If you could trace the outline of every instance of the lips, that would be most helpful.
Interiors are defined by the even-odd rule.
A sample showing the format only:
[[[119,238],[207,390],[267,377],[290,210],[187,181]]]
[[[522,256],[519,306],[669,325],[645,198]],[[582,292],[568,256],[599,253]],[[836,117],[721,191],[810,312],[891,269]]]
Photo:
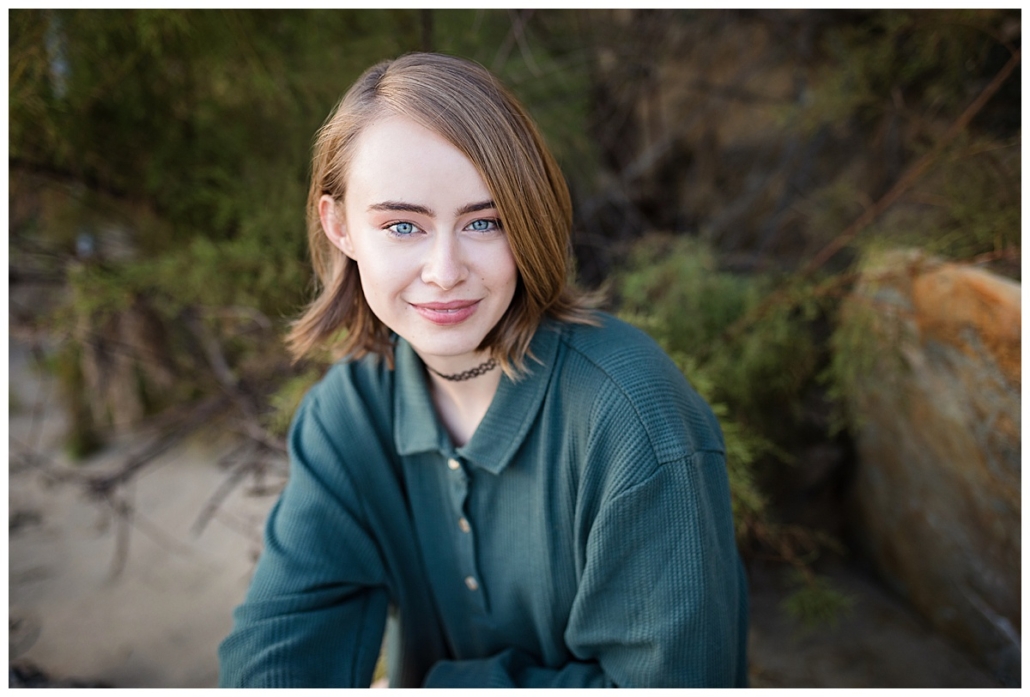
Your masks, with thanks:
[[[412,307],[424,318],[437,325],[451,325],[460,323],[466,320],[474,314],[478,308],[480,300],[456,300],[447,302],[412,303]]]

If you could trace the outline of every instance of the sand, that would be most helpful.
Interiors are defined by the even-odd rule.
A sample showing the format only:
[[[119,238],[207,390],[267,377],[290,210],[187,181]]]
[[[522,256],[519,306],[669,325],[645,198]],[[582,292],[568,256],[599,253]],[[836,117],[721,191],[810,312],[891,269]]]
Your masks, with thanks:
[[[260,527],[274,496],[248,496],[244,487],[236,489],[199,536],[192,529],[208,500],[230,473],[218,463],[239,441],[212,428],[159,457],[144,469],[124,493],[136,512],[122,569],[116,575],[119,522],[108,504],[88,498],[80,485],[56,482],[25,461],[27,452],[48,463],[47,469],[95,473],[117,467],[154,437],[145,432],[122,438],[94,457],[76,465],[62,452],[60,444],[67,421],[56,406],[51,384],[30,368],[27,346],[11,342],[11,387],[9,503],[9,594],[10,656],[13,665],[33,664],[55,680],[79,679],[122,687],[214,687],[217,682],[217,645],[231,628],[231,612],[244,596],[260,543]]]

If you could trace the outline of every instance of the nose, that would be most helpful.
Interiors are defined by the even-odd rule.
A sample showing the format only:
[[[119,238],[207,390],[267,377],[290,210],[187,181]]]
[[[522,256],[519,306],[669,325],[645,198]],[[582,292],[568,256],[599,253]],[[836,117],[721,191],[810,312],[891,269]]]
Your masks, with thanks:
[[[449,290],[463,281],[467,274],[467,267],[464,261],[460,243],[453,235],[437,235],[433,241],[428,255],[423,264],[421,278],[424,283],[436,285],[444,290]]]

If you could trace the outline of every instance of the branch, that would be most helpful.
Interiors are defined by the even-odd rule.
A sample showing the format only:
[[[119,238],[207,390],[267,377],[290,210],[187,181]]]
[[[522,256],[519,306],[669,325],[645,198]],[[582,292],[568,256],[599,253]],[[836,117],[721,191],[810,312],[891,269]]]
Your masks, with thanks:
[[[202,348],[210,366],[218,382],[235,398],[238,390],[238,379],[232,372],[218,342],[207,329],[197,315],[191,311],[187,311],[184,315],[185,323]]]
[[[150,443],[139,453],[129,458],[123,466],[115,472],[101,476],[83,477],[89,491],[95,495],[105,497],[117,487],[131,479],[136,473],[187,435],[208,422],[210,418],[226,406],[226,399],[220,397],[208,400],[197,407],[177,426]]]
[[[186,314],[186,325],[201,344],[216,378],[225,392],[239,409],[243,417],[244,433],[253,440],[271,450],[286,453],[285,443],[268,433],[260,424],[257,407],[240,388],[238,379],[230,369],[219,342],[207,329],[195,313],[190,312]]]
[[[827,245],[798,273],[777,291],[772,293],[753,310],[730,326],[712,346],[726,344],[766,315],[772,307],[783,301],[795,284],[809,277],[850,242],[915,184],[944,149],[963,131],[1010,76],[1020,62],[1021,52],[1017,49],[1006,64],[951,126],[932,150],[921,157],[907,169],[889,191],[865,211],[835,239]]]
[[[509,10],[509,14],[512,18],[512,24],[508,34],[496,53],[490,70],[494,72],[499,72],[507,60],[513,46],[518,42],[522,51],[521,39],[524,25],[535,12],[533,9],[527,9],[524,15],[517,10]]]
[[[921,157],[906,170],[892,188],[872,206],[869,208],[834,240],[820,251],[801,271],[801,276],[808,276],[824,264],[851,241],[915,184],[944,149],[963,131],[1008,78],[1020,62],[1021,53],[1018,49],[1002,69],[952,125],[932,150]]]
[[[209,498],[191,528],[192,533],[196,537],[200,535],[217,512],[222,504],[244,479],[248,475],[259,467],[260,463],[250,460],[245,460],[235,466],[229,476],[215,491]]]

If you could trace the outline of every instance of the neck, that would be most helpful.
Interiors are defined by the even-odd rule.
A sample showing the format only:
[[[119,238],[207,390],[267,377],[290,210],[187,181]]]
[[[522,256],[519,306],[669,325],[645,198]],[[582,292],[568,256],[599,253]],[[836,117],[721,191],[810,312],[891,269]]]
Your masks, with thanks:
[[[485,415],[500,383],[502,372],[499,367],[476,377],[462,381],[447,380],[431,371],[426,371],[430,379],[430,390],[433,403],[439,417],[449,433],[454,444],[459,447],[468,442]],[[452,374],[466,370],[487,360],[489,356],[484,356],[472,365],[456,370],[439,370],[443,373]]]

